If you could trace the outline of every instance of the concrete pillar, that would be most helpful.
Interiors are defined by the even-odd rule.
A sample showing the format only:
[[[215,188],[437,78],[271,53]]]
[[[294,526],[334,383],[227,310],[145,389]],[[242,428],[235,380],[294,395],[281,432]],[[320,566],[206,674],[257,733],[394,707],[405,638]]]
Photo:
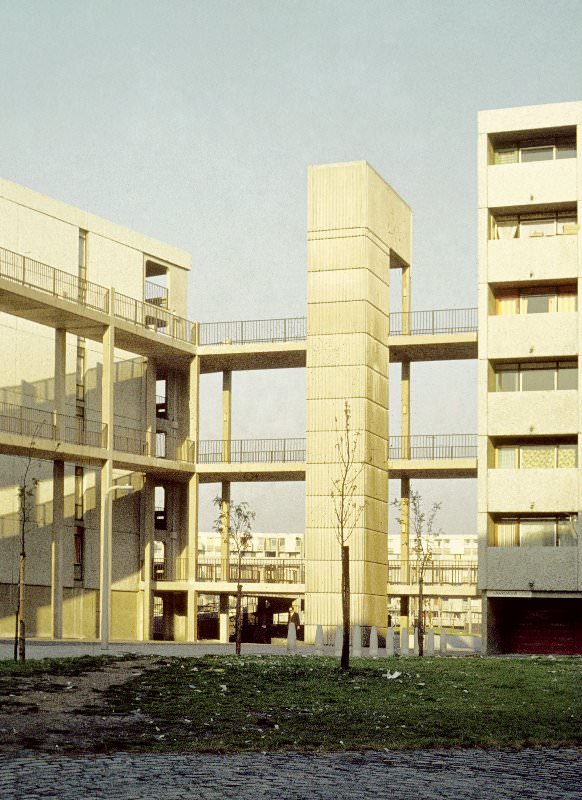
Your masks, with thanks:
[[[232,372],[229,370],[223,370],[222,393],[222,460],[225,462],[230,462],[231,458],[232,418]]]
[[[51,550],[51,638],[61,639],[63,635],[62,627],[63,581],[62,569],[63,555],[63,539],[65,527],[64,500],[65,495],[64,478],[64,461],[53,461],[53,504]]]
[[[55,427],[57,440],[61,439],[63,434],[64,424],[63,414],[65,413],[66,391],[66,330],[58,328],[55,331],[54,373],[54,395]]]
[[[418,628],[415,624],[414,628],[413,639],[413,652],[415,656],[419,656],[419,643]]]
[[[394,656],[395,649],[394,644],[394,631],[391,625],[387,630],[386,637],[386,656],[390,657]]]
[[[378,635],[376,627],[372,625],[370,632],[369,652],[369,656],[373,658],[378,658]]]
[[[227,644],[229,640],[229,594],[220,594],[219,599],[219,641]]]
[[[316,629],[315,642],[315,647],[314,649],[315,655],[323,655],[324,649],[324,641],[323,628],[321,625],[317,625]]]
[[[144,592],[142,608],[143,613],[142,628],[142,639],[147,641],[152,638],[153,608],[152,562],[154,555],[155,521],[155,482],[154,477],[147,475],[142,490],[143,518],[143,580]]]
[[[190,478],[187,488],[187,556],[188,560],[187,573],[188,581],[191,586],[197,578],[198,524],[198,512],[199,478],[197,474]],[[193,642],[197,640],[197,605],[198,593],[189,587],[187,598],[187,641]]]
[[[402,448],[402,459],[410,459],[410,393],[410,362],[402,362],[401,367],[401,426]]]
[[[229,527],[230,513],[231,491],[231,486],[230,482],[224,481],[221,485],[221,519],[222,523],[221,528],[221,576],[223,581],[228,581],[230,577],[230,546]]]
[[[108,453],[108,458],[101,467],[100,476],[100,580],[99,584],[100,596],[100,617],[99,624],[102,647],[107,648],[110,636],[110,603],[111,581],[112,527],[112,504],[111,493],[108,491],[112,484],[113,462],[113,435],[114,401],[113,383],[114,377],[114,329],[111,323],[103,334],[103,366],[101,387],[102,397],[102,421],[106,426],[105,442]],[[113,291],[111,289],[111,308],[114,308]]]
[[[341,657],[342,652],[343,638],[343,627],[339,625],[335,628],[334,651],[334,655],[337,657]]]
[[[388,502],[387,448],[388,444],[388,331],[390,268],[410,263],[411,210],[366,162],[322,165],[309,168],[308,231],[307,442],[305,560],[305,640],[313,641],[316,625],[321,624],[330,632],[341,620],[341,555],[332,494],[333,482],[342,476],[336,446],[343,423],[345,401],[350,403],[352,430],[360,433],[355,467],[362,467],[356,482],[355,503],[364,509],[349,539],[350,554],[351,620],[353,624],[382,627],[385,623],[386,601]]]
[[[442,626],[440,629],[440,637],[439,648],[441,655],[445,655],[447,648],[447,636],[445,631]]]
[[[425,642],[425,654],[428,656],[434,656],[434,631],[431,627],[426,633]]]
[[[405,595],[400,597],[400,627],[401,629],[408,626],[409,612],[409,596]]]
[[[408,628],[405,626],[401,627],[400,636],[400,656],[409,656],[409,639]]]
[[[402,282],[401,280],[402,286],[401,290],[402,294],[402,331],[403,335],[409,335],[411,330],[410,321],[411,304],[410,283],[410,266],[404,265],[401,270]]]
[[[290,622],[288,626],[287,641],[286,646],[287,652],[291,653],[295,653],[297,649],[297,644],[295,623]]]
[[[410,583],[410,478],[401,478],[401,497],[400,512],[401,526],[400,535],[401,539],[400,548],[401,570],[401,581],[407,585]],[[408,615],[408,606],[406,612]]]
[[[355,657],[361,657],[362,653],[362,635],[361,626],[355,625],[352,629],[352,655]]]
[[[157,366],[154,359],[148,358],[146,363],[145,382],[146,399],[145,416],[147,451],[148,455],[156,455],[156,432],[157,428],[156,405],[156,392]]]

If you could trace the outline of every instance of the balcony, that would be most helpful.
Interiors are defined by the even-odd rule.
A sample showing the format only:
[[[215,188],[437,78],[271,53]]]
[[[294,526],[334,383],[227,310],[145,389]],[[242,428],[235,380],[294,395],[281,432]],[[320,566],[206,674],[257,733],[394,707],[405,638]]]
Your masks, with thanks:
[[[563,202],[575,202],[577,198],[576,189],[577,158],[566,158],[568,159],[491,165],[488,168],[487,183],[487,204],[490,208],[511,207],[524,207],[543,204],[553,204]]]
[[[244,584],[258,584],[262,583],[273,584],[303,584],[305,580],[304,560],[256,559],[244,559],[241,568],[240,582]],[[197,580],[203,582],[221,582],[223,579],[220,559],[199,558],[197,566]],[[228,582],[238,582],[238,565],[231,563],[229,567],[229,575]]]
[[[488,358],[493,359],[509,359],[516,360],[537,357],[546,357],[557,358],[576,355],[578,348],[578,312],[553,312],[555,313],[521,314],[502,316],[489,316],[488,321]]]
[[[577,576],[578,547],[550,547],[546,546],[512,547],[500,547],[488,546],[483,561],[483,576],[481,589],[486,589],[490,596],[505,596],[509,593],[519,591],[522,596],[530,596],[537,591],[581,591],[582,585]],[[500,594],[495,594],[496,589]]]
[[[416,478],[443,477],[476,477],[477,469],[478,438],[476,434],[438,434],[436,435],[418,435],[407,437],[395,436],[389,437],[388,450],[388,467],[391,478],[406,477]]]
[[[505,392],[489,392],[487,399],[487,420],[489,436],[532,436],[576,434],[578,430],[578,393],[574,390],[556,390],[554,391]]]
[[[468,359],[477,357],[477,345],[478,313],[477,308],[463,308],[459,309],[441,309],[389,314],[389,344],[390,362]]]
[[[499,469],[488,469],[487,494],[488,511],[492,513],[565,512],[571,512],[577,505],[576,500],[578,493],[578,470],[574,468],[518,469]]]
[[[533,281],[553,281],[569,279],[575,280],[578,272],[577,260],[578,256],[578,236],[562,234],[554,236],[519,238],[504,240],[488,240],[487,245],[487,282],[495,284],[527,283]]]

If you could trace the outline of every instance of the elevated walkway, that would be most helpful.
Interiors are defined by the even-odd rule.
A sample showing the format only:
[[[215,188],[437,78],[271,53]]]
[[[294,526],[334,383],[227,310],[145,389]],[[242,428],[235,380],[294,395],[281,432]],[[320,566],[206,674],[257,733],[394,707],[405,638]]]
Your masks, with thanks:
[[[477,332],[478,320],[477,307],[463,309],[443,309],[390,314],[388,343],[390,363],[407,362],[472,359],[477,359]]]
[[[388,457],[389,478],[477,478],[477,457],[478,443],[476,434],[437,434],[405,437],[397,436],[389,438]]]

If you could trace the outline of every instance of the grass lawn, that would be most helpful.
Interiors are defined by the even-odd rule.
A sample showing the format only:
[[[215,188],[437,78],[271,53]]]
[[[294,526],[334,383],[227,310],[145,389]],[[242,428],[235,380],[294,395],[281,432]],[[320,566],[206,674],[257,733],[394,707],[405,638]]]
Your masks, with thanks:
[[[582,745],[582,658],[446,658],[361,660],[353,658],[350,673],[340,673],[336,659],[307,657],[244,657],[207,657],[199,659],[166,659],[155,673],[145,674],[107,692],[110,713],[133,714],[143,719],[143,731],[132,744],[132,749],[228,752],[246,750],[320,750],[457,747],[517,748],[527,746]]]

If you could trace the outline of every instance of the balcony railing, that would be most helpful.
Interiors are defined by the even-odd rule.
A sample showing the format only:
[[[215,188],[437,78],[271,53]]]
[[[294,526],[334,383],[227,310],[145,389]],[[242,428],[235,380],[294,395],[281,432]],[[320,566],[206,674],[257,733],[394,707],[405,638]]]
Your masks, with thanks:
[[[277,463],[300,462],[305,461],[305,454],[306,442],[305,438],[293,438],[289,439],[248,439],[227,441],[223,440],[203,440],[198,442],[197,449],[197,463],[202,464],[227,463]]]
[[[114,426],[114,449],[127,453],[165,459],[189,460],[184,452],[184,446],[172,435],[158,432],[152,433],[142,430],[119,425]]]
[[[38,438],[64,442],[71,444],[98,447],[103,447],[105,443],[106,426],[100,422],[69,415],[2,402],[0,402],[0,428],[3,432],[21,435],[34,440]]]
[[[156,581],[185,581],[188,577],[188,558],[176,558],[174,559],[154,559],[152,562],[152,579]]]
[[[285,342],[306,340],[306,317],[291,318],[218,322],[212,323],[201,323],[199,327],[199,345],[207,345]]]
[[[151,281],[145,280],[144,285],[144,300],[149,303],[158,306],[167,307],[168,303],[168,289]]]
[[[477,458],[478,444],[478,438],[476,434],[441,434],[437,435],[418,435],[407,437],[395,436],[389,437],[388,460],[428,460]]]
[[[443,309],[396,313],[390,313],[389,318],[389,336],[416,335],[433,335],[477,332],[478,326],[478,308],[463,308],[461,309]]]
[[[305,582],[305,569],[303,560],[283,560],[243,559],[240,578],[241,583],[281,583],[300,584]],[[217,582],[222,580],[222,571],[220,559],[199,558],[197,566],[197,581]],[[236,563],[231,563],[229,567],[229,582],[238,582],[238,567]]]
[[[191,343],[195,342],[195,326],[191,322],[149,302],[144,302],[115,291],[114,315],[128,322],[177,340]]]
[[[39,290],[58,298],[68,300],[105,313],[109,312],[109,293],[106,288],[83,279],[77,276],[0,247],[0,277],[13,281],[21,285]]]
[[[425,585],[477,585],[477,562],[473,561],[457,562],[434,560],[425,566],[423,580]],[[404,561],[397,559],[388,561],[388,584],[418,584],[419,572],[419,566],[416,560]]]

